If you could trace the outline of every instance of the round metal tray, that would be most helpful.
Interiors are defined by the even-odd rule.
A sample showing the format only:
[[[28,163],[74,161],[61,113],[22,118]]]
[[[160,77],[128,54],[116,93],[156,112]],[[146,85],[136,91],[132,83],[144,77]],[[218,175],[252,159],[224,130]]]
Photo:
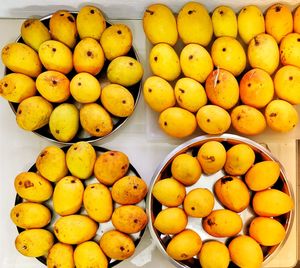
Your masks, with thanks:
[[[197,268],[201,267],[199,261],[196,257],[186,261],[177,261],[170,257],[166,252],[166,248],[172,237],[171,235],[165,235],[156,230],[153,224],[158,213],[166,207],[159,203],[152,194],[153,188],[156,182],[166,178],[171,177],[171,163],[176,156],[183,153],[187,153],[196,156],[201,145],[208,141],[218,141],[222,143],[227,151],[233,145],[242,143],[250,146],[255,151],[255,162],[270,160],[278,162],[281,168],[279,178],[272,188],[280,190],[288,194],[294,200],[294,195],[286,177],[286,174],[283,167],[270,151],[261,145],[249,139],[231,134],[224,134],[219,136],[199,136],[184,143],[173,150],[165,159],[156,170],[153,176],[149,189],[146,208],[149,219],[148,227],[151,235],[159,249],[168,260],[177,267],[184,268]],[[264,255],[264,266],[277,253],[285,242],[289,234],[292,224],[294,215],[292,211],[275,218],[283,225],[286,230],[286,235],[284,240],[278,245],[270,247],[262,247]],[[186,228],[196,231],[200,236],[202,241],[217,240],[227,244],[230,242],[231,238],[217,238],[212,236],[205,232],[202,226],[202,219],[190,217],[188,217],[188,224]],[[208,175],[202,174],[198,182],[193,185],[186,188],[187,193],[191,190],[197,188],[207,188],[213,193],[213,187],[216,181],[225,175],[224,169],[212,175]],[[256,215],[253,210],[250,203],[250,206],[240,213],[243,223],[243,228],[239,234],[246,234],[251,221]],[[224,208],[217,198],[215,198],[215,204],[213,210]],[[229,267],[237,267],[231,262]]]
[[[102,140],[109,136],[115,132],[122,126],[123,126],[130,116],[126,117],[117,117],[111,114],[110,113],[113,123],[113,130],[108,134],[104,136],[100,137],[92,136],[83,129],[80,124],[79,130],[76,135],[71,141],[67,142],[62,142],[55,139],[52,135],[49,128],[48,124],[39,129],[32,132],[51,141],[56,142],[62,144],[72,144],[79,141],[93,142]],[[102,88],[106,85],[110,83],[107,77],[106,72],[110,61],[106,60],[100,73],[95,76],[100,83]],[[140,80],[138,83],[130,87],[126,87],[131,93],[134,99],[134,111],[139,100],[142,84]],[[139,61],[139,57],[137,52],[133,46],[127,54],[127,56],[131,57]],[[75,104],[79,109],[81,106],[81,104],[74,100],[75,99],[71,96],[63,103],[70,103]],[[52,14],[40,19],[49,30],[49,22]],[[16,114],[19,103],[8,102],[14,113]],[[76,73],[74,69],[66,76],[71,80]],[[5,67],[4,75],[6,75],[13,72]],[[19,36],[16,41],[17,42],[24,43],[23,39]],[[76,19],[76,15],[77,17],[78,12],[70,12]],[[106,23],[107,27],[113,25],[107,21]],[[60,104],[52,103],[54,108]],[[96,102],[101,105],[101,101],[99,100]],[[42,72],[46,71],[44,66]],[[39,95],[38,91],[36,95]]]
[[[59,242],[56,238],[53,231],[54,224],[61,216],[56,213],[53,208],[52,198],[41,204],[46,205],[51,212],[51,220],[49,224],[42,229],[47,229],[53,233],[55,239],[55,243]],[[111,220],[104,223],[100,223],[96,234],[93,240],[98,243],[101,236],[107,231],[115,229],[111,221]],[[144,233],[146,227],[137,233],[129,235],[133,240],[136,247],[141,240]],[[95,183],[99,183],[99,181],[93,176],[85,180],[81,180],[85,187],[90,184]],[[123,176],[131,175],[136,176],[141,178],[139,174],[135,168],[130,164],[127,174]],[[93,146],[96,151],[97,156],[110,150],[97,146]],[[113,267],[122,261],[111,259],[107,257],[109,262],[109,267]],[[19,204],[27,201],[24,199],[22,199],[17,193],[15,201],[15,205]],[[145,210],[146,202],[146,198],[140,202],[136,205],[140,207]],[[85,209],[82,204],[81,209],[75,214],[88,215]],[[47,256],[43,256],[36,258],[41,262],[46,265],[46,260]],[[36,172],[37,170],[34,164],[28,171],[32,172]],[[114,209],[121,206],[115,202],[113,202]],[[62,148],[65,152],[69,149],[70,145]],[[25,230],[23,228],[17,227],[19,233]],[[56,185],[52,182],[53,188]],[[70,173],[66,176],[71,175]]]

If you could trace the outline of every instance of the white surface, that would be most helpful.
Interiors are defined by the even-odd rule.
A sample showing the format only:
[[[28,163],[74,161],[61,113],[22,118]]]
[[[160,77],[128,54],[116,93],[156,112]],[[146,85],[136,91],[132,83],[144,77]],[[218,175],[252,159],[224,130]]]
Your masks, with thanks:
[[[20,129],[15,122],[15,117],[6,101],[0,98],[0,180],[0,209],[1,213],[0,230],[0,268],[40,268],[45,267],[35,259],[24,257],[17,252],[14,247],[14,240],[17,234],[17,230],[9,218],[10,211],[14,204],[15,193],[13,185],[14,178],[19,172],[27,170],[35,161],[35,159],[41,149],[50,144],[49,142],[29,132],[26,132]],[[115,149],[120,150],[128,154],[131,162],[136,168],[143,178],[149,183],[154,172],[157,166],[176,145],[170,143],[148,142],[146,134],[146,119],[145,104],[141,98],[134,115],[128,121],[126,125],[104,142],[95,144],[111,149]],[[149,261],[142,267],[147,268],[169,268],[173,267],[162,255],[158,250],[151,245],[151,240],[147,231],[145,237],[137,249],[136,253],[130,260],[122,262],[118,267],[123,268],[141,267],[141,264],[145,261]],[[291,141],[283,144],[268,144],[271,149],[287,168],[287,173],[294,190],[296,189],[296,152],[295,142]],[[286,245],[280,253],[267,267],[293,267],[297,259],[296,252],[296,222],[294,222],[293,230]],[[0,20],[0,48],[6,43],[15,39],[18,34],[21,20]],[[145,41],[140,21],[123,21],[132,28],[134,35],[134,44],[138,50],[141,56],[141,60],[145,61]],[[0,73],[3,73],[3,66],[1,66]],[[288,151],[289,157],[285,157]]]

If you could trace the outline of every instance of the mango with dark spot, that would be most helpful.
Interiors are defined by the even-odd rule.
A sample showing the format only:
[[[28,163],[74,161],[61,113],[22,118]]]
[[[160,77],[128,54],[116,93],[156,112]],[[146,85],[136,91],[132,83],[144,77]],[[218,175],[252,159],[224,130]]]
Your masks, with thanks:
[[[47,267],[52,268],[64,267],[67,268],[74,268],[73,249],[72,245],[65,244],[58,242],[57,241],[50,250],[47,257]]]
[[[230,36],[236,38],[238,30],[237,24],[237,20],[235,12],[230,7],[226,6],[219,6],[213,11],[212,16],[212,22],[213,26],[214,34],[216,37],[225,36]]]

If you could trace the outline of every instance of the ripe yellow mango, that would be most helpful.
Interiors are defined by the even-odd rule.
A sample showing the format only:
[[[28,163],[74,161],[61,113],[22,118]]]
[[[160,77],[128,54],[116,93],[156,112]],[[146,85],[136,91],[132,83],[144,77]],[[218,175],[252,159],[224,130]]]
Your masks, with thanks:
[[[295,33],[300,33],[300,10],[299,6],[295,9],[293,17],[293,24],[294,28],[293,28]]]
[[[255,194],[252,201],[254,212],[260,216],[272,217],[281,215],[287,213],[293,209],[294,205],[292,198],[287,194],[283,192],[276,189],[269,189],[261,191],[260,191]]]
[[[154,45],[160,43],[166,43],[173,46],[177,43],[178,35],[176,21],[175,17],[171,10],[165,5],[161,4],[153,4],[148,6],[145,11],[143,17],[143,25],[144,31],[149,41]]]
[[[73,252],[73,248],[71,245],[65,244],[59,242],[55,244],[54,244],[50,250],[49,251],[47,258],[47,267],[52,268],[59,267],[72,268],[76,267],[74,265]]]
[[[226,36],[230,36],[236,38],[237,36],[238,28],[236,15],[235,13],[230,7],[226,6],[219,6],[213,11],[212,18],[211,16],[213,26],[214,34],[217,37]]]
[[[299,53],[300,45],[300,34],[296,33],[290,33],[283,37],[281,42],[280,45],[280,55],[281,63],[284,65],[292,65],[298,67],[300,67],[300,62],[299,64],[300,58],[300,51]]]
[[[213,25],[211,19],[207,10],[202,4],[194,2],[187,2],[181,9],[178,14],[177,19],[177,24],[178,32],[184,44],[194,43],[199,44],[203,46],[207,46],[210,42],[212,38],[213,32]]]

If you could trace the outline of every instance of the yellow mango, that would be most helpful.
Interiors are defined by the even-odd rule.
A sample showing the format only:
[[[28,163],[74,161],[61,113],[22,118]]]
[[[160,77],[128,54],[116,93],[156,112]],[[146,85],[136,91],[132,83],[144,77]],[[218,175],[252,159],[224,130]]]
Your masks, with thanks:
[[[146,35],[149,41],[154,45],[160,43],[166,43],[172,46],[176,44],[178,36],[176,21],[175,17],[171,10],[165,5],[161,4],[153,4],[148,6],[145,11],[143,17],[143,28]]]
[[[281,215],[287,213],[293,209],[294,205],[292,198],[287,194],[283,192],[276,189],[269,189],[261,191],[260,191],[255,194],[252,201],[254,212],[260,216],[272,217]]]
[[[73,254],[73,248],[71,245],[65,244],[59,242],[55,244],[54,244],[50,250],[49,251],[47,258],[47,267],[50,268],[60,267],[69,268],[73,268],[75,267],[74,263]]]
[[[213,32],[213,25],[211,19],[207,10],[204,5],[196,2],[187,2],[181,9],[178,14],[177,19],[177,26],[179,35],[182,40],[184,44],[194,43],[199,44],[203,46],[207,46],[210,42],[212,38]]]
[[[226,6],[218,6],[213,12],[211,17],[213,26],[214,34],[217,37],[226,36],[230,36],[236,38],[237,36],[238,28],[236,15],[235,13],[230,7]]]
[[[200,237],[197,233],[192,230],[187,229],[174,236],[168,245],[166,251],[168,255],[174,259],[179,261],[183,260],[187,260],[198,254],[202,246],[202,241]]]
[[[300,56],[299,50],[300,48],[300,38],[300,34],[296,33],[290,33],[283,37],[280,43],[280,55],[281,63],[284,65],[292,65],[298,67],[300,67],[300,62],[299,64]]]
[[[293,16],[293,31],[296,33],[300,33],[300,10],[299,5],[295,10]]]

